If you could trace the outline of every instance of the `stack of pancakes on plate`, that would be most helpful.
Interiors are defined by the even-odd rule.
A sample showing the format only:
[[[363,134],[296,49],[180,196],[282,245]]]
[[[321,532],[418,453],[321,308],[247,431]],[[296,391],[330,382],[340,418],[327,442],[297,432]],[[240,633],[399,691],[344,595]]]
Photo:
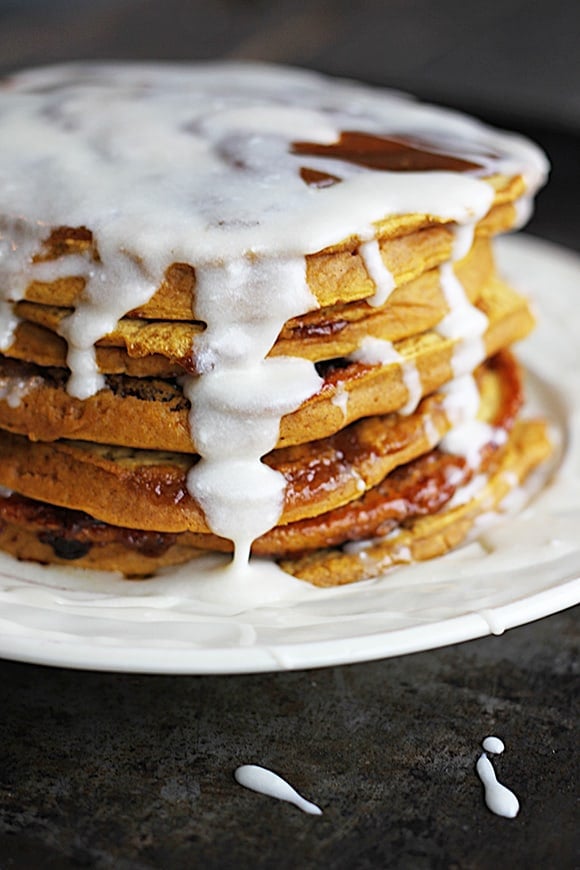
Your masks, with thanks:
[[[534,326],[528,302],[497,275],[492,252],[492,237],[515,226],[519,201],[534,190],[524,171],[487,171],[473,152],[464,157],[394,129],[384,135],[348,133],[332,144],[293,139],[289,147],[307,201],[343,184],[344,164],[356,164],[364,175],[388,172],[414,181],[417,173],[473,174],[491,190],[489,203],[468,221],[433,212],[388,212],[372,222],[372,237],[353,232],[305,254],[305,280],[314,305],[285,321],[267,354],[267,360],[295,358],[309,362],[317,386],[280,416],[278,437],[260,461],[284,479],[278,519],[251,542],[252,554],[272,558],[287,572],[318,585],[336,585],[381,575],[390,565],[438,556],[462,541],[482,514],[492,513],[551,451],[543,421],[520,419],[523,375],[509,348]],[[3,286],[0,371],[0,547],[20,559],[116,571],[131,577],[149,576],[161,567],[183,563],[209,551],[232,552],[234,538],[217,532],[190,471],[235,435],[217,426],[211,451],[196,442],[196,384],[212,376],[205,357],[211,324],[199,314],[197,261],[172,260],[151,292],[94,341],[94,361],[102,379],[95,390],[70,390],[71,357],[66,323],[86,303],[87,278],[107,260],[92,225],[72,226],[48,225],[31,256],[22,292]],[[220,413],[252,419],[252,401],[239,399],[235,389],[221,399]],[[238,500],[240,512],[254,498],[251,484]],[[249,316],[261,320],[260,303]]]

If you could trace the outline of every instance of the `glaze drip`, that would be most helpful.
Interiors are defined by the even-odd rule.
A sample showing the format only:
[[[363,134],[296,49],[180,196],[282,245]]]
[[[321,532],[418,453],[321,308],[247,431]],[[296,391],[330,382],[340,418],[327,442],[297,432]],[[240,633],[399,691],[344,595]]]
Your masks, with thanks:
[[[77,309],[60,323],[60,334],[68,341],[69,392],[86,399],[105,386],[93,348],[125,314],[149,302],[170,266],[180,262],[195,269],[194,317],[207,327],[196,343],[197,377],[187,376],[184,389],[192,405],[190,424],[203,456],[188,478],[188,488],[201,502],[213,530],[233,540],[245,560],[253,538],[277,522],[285,483],[260,461],[274,443],[280,419],[317,392],[321,383],[312,364],[283,358],[275,367],[266,357],[285,322],[318,306],[306,283],[305,257],[351,237],[360,240],[379,291],[374,304],[383,304],[392,283],[376,245],[375,225],[389,215],[430,214],[464,227],[464,248],[475,223],[487,213],[495,193],[484,177],[499,173],[524,175],[530,196],[543,179],[547,167],[540,151],[523,140],[491,130],[454,112],[421,105],[406,97],[294,70],[251,64],[85,64],[55,66],[13,76],[0,91],[0,316],[0,346],[8,348],[18,324],[12,308],[33,280],[52,281],[72,274],[85,282]],[[42,243],[61,227],[74,227],[95,245],[82,256],[41,259]],[[240,501],[255,481],[259,497],[243,532],[239,530]],[[258,423],[255,437],[249,439],[243,419],[249,400],[239,385],[246,380],[256,388],[250,413]],[[410,369],[406,374],[410,409],[417,394],[417,379]]]
[[[515,818],[519,811],[520,807],[518,799],[513,792],[497,781],[494,769],[486,753],[495,754],[501,754],[504,750],[504,744],[499,738],[491,736],[484,739],[482,744],[485,751],[479,758],[476,764],[476,770],[484,788],[486,805],[494,814],[509,818]]]
[[[292,803],[306,814],[321,815],[322,811],[318,806],[305,799],[283,779],[271,771],[256,765],[244,765],[237,768],[234,775],[237,782],[244,787],[262,794]]]

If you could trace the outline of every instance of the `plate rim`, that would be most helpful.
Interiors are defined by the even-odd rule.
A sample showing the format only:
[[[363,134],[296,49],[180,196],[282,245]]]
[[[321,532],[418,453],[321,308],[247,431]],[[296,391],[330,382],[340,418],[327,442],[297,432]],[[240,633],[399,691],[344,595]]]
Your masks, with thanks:
[[[484,610],[469,612],[421,625],[414,625],[378,632],[354,633],[348,637],[269,644],[255,643],[248,645],[151,647],[109,642],[95,643],[95,636],[67,642],[67,635],[54,636],[56,629],[24,633],[20,635],[2,631],[3,618],[0,610],[0,657],[11,661],[81,670],[123,673],[181,675],[231,675],[309,669],[370,661],[434,649],[502,632],[572,607],[580,601],[580,569],[551,586],[529,595],[519,594],[512,600]],[[496,249],[500,260],[509,251],[524,256],[532,252],[542,258],[557,258],[580,276],[580,256],[574,251],[532,236],[521,234],[515,237],[497,240]]]
[[[472,612],[429,624],[430,641],[428,646],[418,640],[417,626],[368,635],[352,635],[342,655],[336,653],[337,642],[344,646],[344,640],[322,640],[314,642],[277,645],[275,654],[270,646],[259,644],[244,648],[230,647],[206,650],[199,648],[185,650],[173,648],[168,650],[154,649],[159,663],[138,660],[144,653],[143,648],[127,648],[116,646],[91,647],[89,643],[74,645],[74,659],[58,653],[66,644],[49,636],[38,639],[32,649],[28,637],[13,639],[8,649],[0,642],[0,657],[9,661],[53,667],[100,672],[182,676],[237,675],[313,669],[374,661],[438,649],[491,635],[500,636],[506,631],[544,618],[577,605],[580,600],[580,577],[574,577],[559,585],[487,611]],[[525,600],[528,612],[524,619],[512,613]],[[291,654],[303,650],[306,645],[309,651],[307,659]],[[236,666],[233,670],[230,655],[236,655]],[[125,661],[120,661],[118,650],[123,650]],[[201,655],[207,656],[207,662],[198,661]],[[169,666],[165,656],[172,662]]]

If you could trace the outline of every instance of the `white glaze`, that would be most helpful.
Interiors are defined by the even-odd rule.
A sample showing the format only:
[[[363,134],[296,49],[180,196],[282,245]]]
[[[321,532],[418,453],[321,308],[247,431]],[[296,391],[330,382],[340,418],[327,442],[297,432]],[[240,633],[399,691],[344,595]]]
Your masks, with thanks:
[[[475,226],[472,224],[464,224],[455,228],[455,235],[451,259],[454,263],[467,255],[472,246],[474,236]]]
[[[42,382],[42,378],[29,377],[0,376],[0,401],[4,401],[12,408],[17,408],[28,393],[36,388]]]
[[[453,379],[441,387],[440,391],[444,398],[443,404],[445,412],[453,427],[457,427],[468,421],[472,420],[476,417],[479,410],[481,400],[475,377],[470,373]]]
[[[188,489],[201,505],[212,531],[234,541],[237,566],[247,564],[252,541],[277,523],[283,506],[285,483],[283,475],[260,462],[260,458],[276,445],[281,417],[298,406],[318,389],[321,381],[312,364],[303,359],[279,357],[236,367],[218,367],[200,377],[185,379],[184,392],[193,404],[190,424],[193,437],[203,458],[187,475]]]
[[[19,322],[19,318],[13,313],[12,306],[8,302],[0,300],[0,351],[7,350],[12,343],[15,331]],[[0,248],[0,263],[1,261],[2,253]]]
[[[291,803],[307,814],[321,815],[322,811],[317,805],[305,799],[281,777],[271,771],[256,765],[244,765],[237,768],[234,774],[236,781],[244,787],[268,796]]]
[[[444,398],[444,408],[452,426],[441,440],[438,446],[443,451],[463,457],[474,469],[479,465],[482,448],[488,443],[502,444],[507,437],[504,431],[476,418],[480,407],[480,396],[475,379],[471,374],[464,374],[456,377],[441,388]]]
[[[376,239],[372,239],[360,245],[358,249],[367,270],[376,287],[375,294],[366,300],[371,306],[376,307],[384,305],[395,286],[395,279],[386,266],[382,257],[378,241]]]
[[[190,491],[202,504],[212,530],[235,541],[239,564],[245,561],[253,538],[277,523],[283,502],[284,479],[259,461],[273,444],[280,417],[297,407],[321,385],[312,365],[283,362],[274,367],[264,360],[285,320],[317,306],[305,280],[305,255],[354,236],[364,240],[361,253],[378,288],[371,304],[384,302],[393,283],[368,228],[388,214],[429,213],[458,223],[455,254],[462,255],[475,225],[493,201],[493,188],[476,175],[523,173],[531,194],[546,175],[546,160],[533,145],[446,110],[422,106],[404,97],[297,71],[254,65],[116,65],[80,64],[45,69],[14,76],[0,92],[0,253],[1,347],[9,345],[17,322],[6,303],[20,299],[31,280],[55,280],[69,269],[86,280],[82,301],[58,329],[68,343],[69,392],[85,399],[104,386],[96,366],[94,346],[126,312],[148,302],[172,262],[186,262],[196,267],[195,315],[208,325],[195,344],[198,379],[185,378],[185,391],[192,401],[190,424],[203,458],[187,478]],[[405,132],[450,153],[475,157],[485,168],[472,175],[449,172],[401,173],[370,171],[347,162],[291,154],[291,142],[301,138],[329,145],[350,129],[383,135]],[[475,337],[483,330],[451,270],[440,269],[450,312],[440,328],[443,334],[459,340],[453,366],[457,372],[471,370],[481,357]],[[31,259],[53,226],[90,227],[100,258],[79,257],[35,264]],[[260,422],[256,436],[248,439],[237,391],[244,378],[252,380],[258,398],[250,413]],[[341,183],[313,191],[299,177],[302,164],[323,171],[340,171]],[[409,395],[402,412],[413,410],[420,395],[420,380],[413,366],[404,364],[403,375]],[[290,380],[293,384],[288,405],[278,402],[279,393]],[[244,450],[230,453],[243,429]],[[227,413],[215,408],[218,394]]]
[[[419,371],[415,363],[411,360],[404,360],[401,367],[403,381],[407,390],[407,400],[399,410],[402,415],[407,415],[413,413],[416,409],[422,397],[423,388]]]
[[[422,385],[419,372],[413,361],[405,359],[396,349],[392,342],[366,335],[362,340],[357,350],[348,355],[348,359],[367,365],[377,365],[386,366],[394,364],[400,368],[403,382],[407,390],[407,400],[399,409],[399,413],[406,415],[412,413],[416,408],[422,397]]]
[[[508,818],[515,818],[519,811],[520,807],[518,799],[514,793],[497,780],[495,772],[486,752],[493,754],[501,754],[504,750],[504,744],[499,738],[491,736],[484,739],[482,744],[485,751],[479,758],[476,764],[476,770],[484,787],[485,801],[488,808],[495,814]]]
[[[455,341],[452,359],[452,368],[455,378],[473,371],[486,356],[483,336],[488,324],[488,319],[481,311],[471,304],[460,281],[455,273],[452,262],[446,262],[439,267],[440,283],[450,311],[437,326],[437,332],[442,336]]]
[[[439,431],[430,417],[426,416],[423,421],[423,428],[425,436],[430,446],[433,447],[438,443],[441,437]]]
[[[347,417],[349,395],[343,384],[339,384],[332,398],[332,404],[340,408],[344,419]]]
[[[283,508],[285,484],[284,476],[261,463],[260,459],[276,445],[281,417],[294,410],[318,390],[322,382],[311,362],[296,358],[265,358],[286,320],[318,305],[306,283],[304,258],[284,261],[245,257],[239,260],[201,269],[196,286],[196,312],[209,326],[196,342],[199,377],[184,379],[184,392],[191,402],[190,430],[202,459],[187,475],[188,490],[201,504],[212,532],[234,540],[234,564],[242,568],[247,565],[252,541],[276,524]]]
[[[499,444],[505,441],[507,436],[502,430],[496,429],[489,424],[479,420],[471,420],[449,431],[442,440],[439,446],[444,451],[464,458],[471,467],[476,468],[481,460],[481,451],[485,445],[491,442]]]
[[[505,749],[505,745],[501,739],[495,736],[487,736],[482,742],[482,746],[485,751],[491,754],[499,755],[503,753]]]
[[[478,474],[473,477],[469,483],[459,487],[447,504],[447,509],[453,509],[465,504],[478,495],[484,488],[488,480],[487,475],[483,474]]]

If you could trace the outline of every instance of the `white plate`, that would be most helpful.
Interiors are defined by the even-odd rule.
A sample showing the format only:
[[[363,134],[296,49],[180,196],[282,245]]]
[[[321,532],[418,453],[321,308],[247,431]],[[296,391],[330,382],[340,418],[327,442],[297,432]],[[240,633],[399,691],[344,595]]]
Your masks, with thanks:
[[[494,528],[482,528],[479,539],[438,560],[397,569],[382,579],[333,590],[316,590],[285,575],[240,596],[234,591],[224,599],[196,582],[195,567],[183,567],[155,580],[131,584],[112,575],[42,567],[0,557],[0,655],[15,660],[79,668],[162,673],[237,673],[313,667],[374,659],[433,648],[493,633],[551,614],[580,601],[580,412],[579,357],[580,315],[577,303],[580,284],[580,257],[555,246],[524,236],[498,242],[499,263],[509,279],[532,293],[538,310],[538,329],[519,351],[529,370],[531,402],[553,421],[563,443],[563,456],[553,478],[524,510],[513,516],[504,516]]]

